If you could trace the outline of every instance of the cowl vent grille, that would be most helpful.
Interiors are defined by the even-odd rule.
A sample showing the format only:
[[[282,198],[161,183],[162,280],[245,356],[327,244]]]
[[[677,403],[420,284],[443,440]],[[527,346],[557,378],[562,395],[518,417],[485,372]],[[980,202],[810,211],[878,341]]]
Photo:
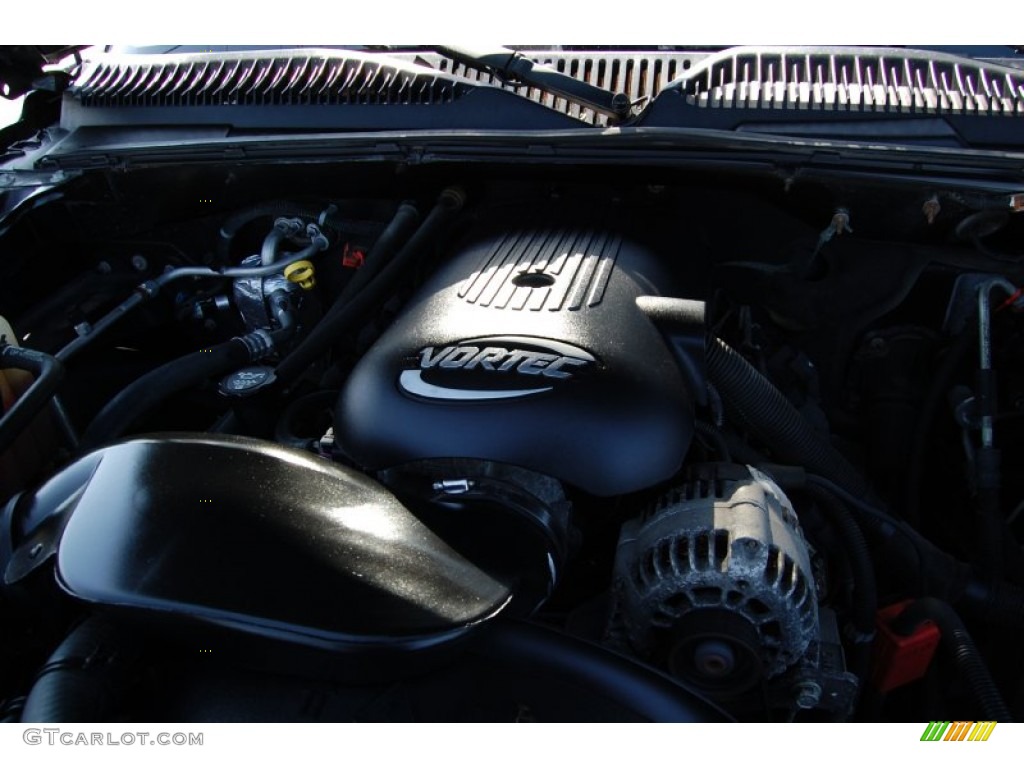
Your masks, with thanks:
[[[709,57],[685,76],[682,86],[688,103],[696,107],[725,108],[832,110],[861,112],[970,114],[977,115],[1024,115],[1024,72],[1007,67],[940,54],[916,55],[912,50],[830,48],[740,49]]]
[[[106,57],[87,64],[70,92],[86,107],[128,107],[322,105],[365,104],[430,104],[449,103],[460,97],[471,85],[412,64],[404,65],[364,56],[347,58],[342,51],[314,50],[280,50],[273,53],[230,54],[193,54],[177,56],[129,56],[117,58]]]
[[[707,55],[702,53],[649,53],[643,52],[586,54],[554,51],[524,51],[523,55],[537,63],[548,66],[574,78],[609,91],[625,93],[633,104],[643,104],[657,96],[666,86],[683,76],[688,69]],[[536,88],[505,84],[486,72],[435,54],[418,54],[415,59],[437,69],[468,80],[510,90],[524,97],[591,125],[604,126],[608,124],[608,116]]]

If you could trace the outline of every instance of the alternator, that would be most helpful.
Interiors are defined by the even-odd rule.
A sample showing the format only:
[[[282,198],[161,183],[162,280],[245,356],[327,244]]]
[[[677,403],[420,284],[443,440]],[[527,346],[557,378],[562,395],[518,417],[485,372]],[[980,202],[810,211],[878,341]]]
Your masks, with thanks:
[[[623,525],[615,565],[615,605],[610,634],[622,632],[634,651],[665,666],[677,676],[721,699],[746,691],[760,679],[774,677],[799,660],[818,633],[817,601],[808,548],[790,503],[779,487],[766,475],[753,468],[734,465],[702,465],[694,468],[691,481],[660,498],[644,516]]]

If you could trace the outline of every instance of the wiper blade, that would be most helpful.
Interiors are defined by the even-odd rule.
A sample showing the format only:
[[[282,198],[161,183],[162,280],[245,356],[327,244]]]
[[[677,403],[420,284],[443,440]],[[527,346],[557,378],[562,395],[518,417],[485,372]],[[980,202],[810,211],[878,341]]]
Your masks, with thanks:
[[[486,71],[504,83],[531,86],[562,97],[619,120],[629,116],[631,104],[627,94],[608,90],[589,84],[544,65],[539,64],[511,49],[501,47],[483,50],[472,49],[460,46],[431,46],[432,50],[468,66]]]

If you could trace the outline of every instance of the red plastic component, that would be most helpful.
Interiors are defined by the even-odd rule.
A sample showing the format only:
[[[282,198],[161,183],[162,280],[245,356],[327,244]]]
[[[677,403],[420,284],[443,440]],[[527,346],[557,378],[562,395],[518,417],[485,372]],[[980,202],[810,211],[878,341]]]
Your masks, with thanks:
[[[997,307],[996,312],[1001,311],[1009,307],[1013,307],[1016,312],[1017,310],[1017,303],[1018,301],[1024,293],[1024,288],[1018,288],[1013,294]]]
[[[342,258],[343,266],[349,268],[358,268],[362,266],[365,260],[365,254],[360,248],[351,248],[347,242],[343,249]]]
[[[876,633],[873,685],[878,691],[884,693],[922,678],[930,665],[941,639],[939,629],[931,622],[922,623],[911,635],[902,636],[893,632],[889,625],[912,601],[908,600],[885,607],[878,611],[876,618],[877,635]]]

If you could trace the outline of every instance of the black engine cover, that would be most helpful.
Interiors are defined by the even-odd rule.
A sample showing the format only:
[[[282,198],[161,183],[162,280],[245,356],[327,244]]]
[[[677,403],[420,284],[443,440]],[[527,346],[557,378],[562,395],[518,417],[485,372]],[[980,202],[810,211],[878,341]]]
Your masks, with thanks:
[[[670,293],[670,282],[661,265],[644,247],[612,232],[585,228],[537,226],[479,235],[431,278],[396,321],[361,360],[343,390],[337,412],[336,434],[345,453],[368,468],[379,469],[429,458],[471,458],[509,463],[552,476],[596,495],[616,495],[644,488],[670,477],[679,469],[693,434],[692,398],[680,368],[657,328],[637,305],[637,297]]]

